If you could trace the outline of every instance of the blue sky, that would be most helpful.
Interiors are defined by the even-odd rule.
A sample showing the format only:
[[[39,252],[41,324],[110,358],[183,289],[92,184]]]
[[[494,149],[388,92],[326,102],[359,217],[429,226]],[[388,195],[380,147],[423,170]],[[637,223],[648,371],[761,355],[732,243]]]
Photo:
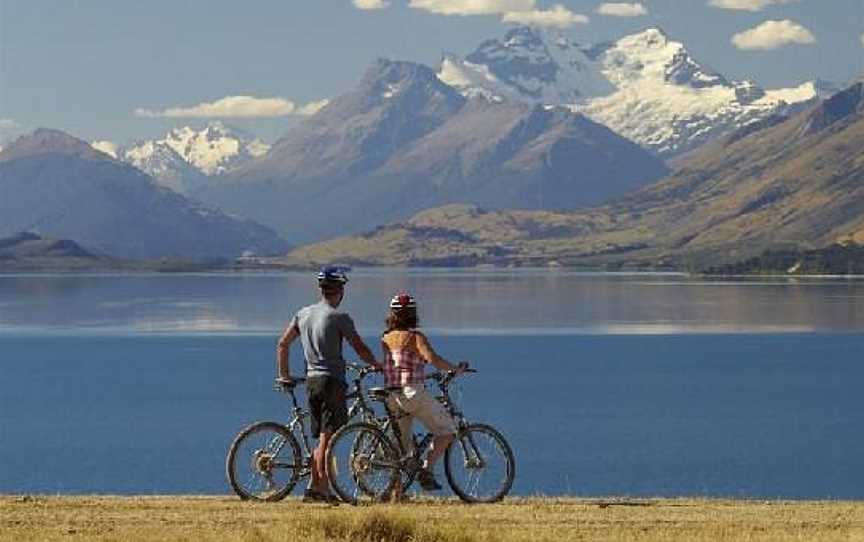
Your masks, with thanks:
[[[206,122],[207,118],[159,118],[158,113],[170,108],[189,107],[239,95],[279,99],[267,118],[228,118],[226,122],[249,129],[271,141],[286,130],[307,104],[338,95],[352,86],[372,59],[381,56],[436,65],[443,50],[466,55],[485,39],[502,35],[510,25],[501,18],[571,22],[562,30],[584,44],[614,39],[649,26],[659,26],[684,43],[696,58],[732,78],[749,78],[767,87],[790,86],[817,77],[843,82],[864,73],[864,0],[648,0],[610,10],[643,13],[637,16],[609,16],[597,12],[603,1],[563,0],[354,0],[358,5],[383,9],[360,9],[350,0],[250,0],[246,2],[211,0],[149,0],[0,0],[0,135],[42,126],[56,127],[88,139],[105,138],[121,142],[158,135],[171,126]],[[732,37],[768,21],[787,21],[796,25],[798,43],[778,44],[772,49],[741,49],[732,43]]]

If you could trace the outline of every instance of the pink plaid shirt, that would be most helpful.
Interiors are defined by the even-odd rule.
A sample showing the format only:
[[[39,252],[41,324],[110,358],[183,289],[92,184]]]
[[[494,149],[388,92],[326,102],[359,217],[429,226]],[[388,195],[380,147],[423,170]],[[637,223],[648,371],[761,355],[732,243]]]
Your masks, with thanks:
[[[413,346],[409,346],[415,338],[412,332],[410,337],[399,350],[394,350],[389,347],[385,348],[386,356],[384,366],[385,386],[390,387],[402,387],[409,386],[421,388],[425,386],[425,368],[426,360],[422,358]]]

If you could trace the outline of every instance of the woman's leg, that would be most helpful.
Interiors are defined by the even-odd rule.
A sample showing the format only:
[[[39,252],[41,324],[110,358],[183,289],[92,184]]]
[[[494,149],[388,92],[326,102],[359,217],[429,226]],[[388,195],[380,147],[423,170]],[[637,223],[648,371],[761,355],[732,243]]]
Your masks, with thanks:
[[[454,439],[456,428],[453,418],[440,402],[426,390],[418,390],[412,401],[413,413],[434,436],[431,448],[423,464],[424,468],[431,471],[435,464],[445,452]]]
[[[448,435],[434,436],[432,444],[429,452],[423,463],[423,467],[428,470],[433,470],[435,464],[445,452],[456,436],[453,434],[446,434]]]

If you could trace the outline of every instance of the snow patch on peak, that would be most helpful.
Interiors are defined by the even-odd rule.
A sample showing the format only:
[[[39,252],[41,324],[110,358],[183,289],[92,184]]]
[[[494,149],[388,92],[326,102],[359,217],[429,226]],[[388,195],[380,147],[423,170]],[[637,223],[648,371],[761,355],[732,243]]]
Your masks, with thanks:
[[[388,83],[386,85],[386,89],[381,96],[386,99],[392,97],[399,92],[401,85]]]
[[[158,183],[180,193],[187,193],[204,184],[206,177],[189,163],[170,146],[161,141],[146,141],[129,148],[122,153],[122,160],[152,176]]]
[[[115,160],[120,158],[120,149],[119,145],[111,141],[105,140],[97,140],[92,142],[91,141],[91,146],[95,149],[108,155]]]
[[[248,142],[246,148],[249,153],[253,158],[257,158],[266,154],[272,146],[257,138]]]
[[[469,98],[481,97],[491,102],[501,102],[505,99],[491,89],[497,89],[504,90],[509,88],[505,85],[500,85],[496,77],[485,64],[476,64],[460,59],[454,55],[447,54],[443,57],[437,77],[444,83],[458,89],[463,90],[463,94]],[[512,99],[516,96],[507,96]]]
[[[253,158],[266,153],[270,146],[244,132],[227,126],[220,122],[212,122],[199,131],[187,126],[172,129],[160,142],[168,145],[189,163],[207,175],[222,174]]]
[[[691,70],[699,71],[698,65],[691,60],[682,43],[671,41],[660,29],[650,29],[644,32],[623,38],[608,48],[602,56],[602,70],[609,80],[618,86],[621,86],[647,79],[658,81],[668,81],[671,73],[676,72],[676,67],[689,65]]]
[[[788,112],[790,107],[798,107],[827,92],[815,84],[805,84],[793,89],[764,90],[751,81],[732,81],[693,58],[682,43],[674,40],[662,29],[654,27],[611,42],[594,45],[580,45],[561,34],[522,27],[509,31],[502,40],[488,40],[463,59],[455,55],[444,55],[437,77],[466,95],[544,105],[561,105],[581,113],[665,157],[679,154],[759,119]]]
[[[181,193],[188,193],[207,182],[207,176],[225,173],[267,153],[270,148],[269,144],[243,131],[215,121],[199,129],[188,126],[173,127],[162,138],[140,141],[124,148],[110,141],[94,141],[91,145],[96,149],[137,168],[152,176],[161,184]]]

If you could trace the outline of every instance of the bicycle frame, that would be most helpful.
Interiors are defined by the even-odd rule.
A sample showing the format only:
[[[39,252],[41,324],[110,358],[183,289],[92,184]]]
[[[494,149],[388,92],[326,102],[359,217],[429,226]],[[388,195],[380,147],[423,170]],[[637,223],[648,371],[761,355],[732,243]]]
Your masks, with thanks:
[[[332,487],[343,501],[355,504],[366,497],[378,500],[400,499],[413,483],[423,466],[422,458],[435,437],[430,431],[421,437],[412,430],[410,436],[403,434],[399,418],[407,415],[389,401],[392,391],[385,388],[373,388],[368,391],[371,400],[384,403],[386,418],[348,424],[335,433],[327,451],[327,463],[335,468],[327,469]],[[469,423],[451,396],[449,386],[459,373],[476,371],[465,369],[430,374],[425,378],[436,381],[440,392],[436,397],[456,423],[456,439],[444,452],[444,469],[448,483],[455,494],[465,502],[497,502],[510,491],[515,474],[515,461],[512,450],[504,437],[491,425],[480,423]],[[490,468],[500,474],[490,479],[491,485],[483,481],[484,473]]]
[[[409,483],[413,483],[413,479],[422,464],[421,458],[435,436],[430,432],[426,432],[418,442],[415,434],[410,435],[413,441],[413,450],[410,454],[405,448],[398,419],[408,414],[393,411],[385,400],[384,405],[387,415],[387,419],[381,427],[382,431],[386,434],[388,430],[392,428],[396,447],[399,453],[400,461],[399,469],[408,475]],[[456,423],[457,427],[456,440],[451,446],[459,442],[465,449],[465,457],[470,457],[481,467],[486,466],[478,447],[469,434],[467,438],[462,436],[463,430],[469,425],[463,413],[450,396],[449,386],[455,376],[440,376],[442,373],[434,373],[426,377],[434,381],[438,384],[440,395],[435,398],[440,401]],[[470,448],[466,447],[466,439]]]
[[[300,479],[308,477],[312,472],[313,456],[315,444],[307,426],[311,413],[299,403],[296,387],[307,379],[277,379],[275,383],[275,389],[288,395],[290,400],[288,421],[257,421],[242,429],[230,444],[226,461],[226,474],[233,489],[242,499],[277,500],[285,497]],[[363,385],[364,378],[372,372],[372,368],[348,363],[346,367],[355,372],[352,379],[353,385],[345,399],[352,402],[349,412],[350,419],[369,421],[377,420],[367,398]],[[278,469],[284,469],[289,473],[286,481],[275,483],[273,478]],[[261,434],[266,435],[263,441],[254,440]]]
[[[303,469],[300,476],[305,476],[309,474],[314,449],[311,445],[310,436],[307,431],[305,420],[311,416],[310,412],[299,405],[294,388],[280,388],[290,396],[292,405],[291,409],[292,419],[286,426],[299,442],[303,456]],[[374,412],[367,402],[363,392],[362,381],[368,373],[361,366],[354,364],[347,364],[348,368],[353,370],[356,374],[352,381],[352,390],[346,395],[346,399],[355,399],[348,411],[348,419],[350,420],[359,415],[365,420],[376,419]],[[278,455],[285,443],[283,441],[276,449],[274,455]]]

